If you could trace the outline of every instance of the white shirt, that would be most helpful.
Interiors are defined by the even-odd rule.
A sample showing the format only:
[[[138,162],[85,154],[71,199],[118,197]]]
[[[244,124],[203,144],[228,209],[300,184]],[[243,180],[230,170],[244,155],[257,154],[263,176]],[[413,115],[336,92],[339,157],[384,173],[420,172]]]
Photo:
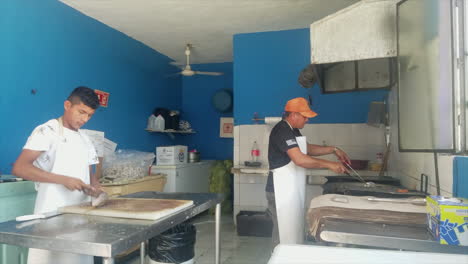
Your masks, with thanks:
[[[52,170],[56,157],[57,143],[58,145],[59,140],[64,140],[68,142],[73,142],[76,144],[82,144],[88,151],[88,157],[86,157],[89,165],[97,164],[99,161],[94,146],[87,135],[79,130],[76,131],[63,127],[63,136],[60,136],[59,127],[59,123],[57,119],[52,119],[45,123],[36,127],[29,137],[23,149],[28,149],[36,151],[40,151],[44,152],[33,162],[34,166],[49,172]]]

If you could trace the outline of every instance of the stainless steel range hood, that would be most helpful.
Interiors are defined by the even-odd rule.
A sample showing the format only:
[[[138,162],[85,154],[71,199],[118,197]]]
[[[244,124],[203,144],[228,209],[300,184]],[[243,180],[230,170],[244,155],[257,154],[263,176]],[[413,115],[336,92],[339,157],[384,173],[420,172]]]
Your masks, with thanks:
[[[399,0],[363,0],[359,2],[311,24],[311,64],[320,64],[370,59],[394,57],[397,55],[396,36],[396,5]]]

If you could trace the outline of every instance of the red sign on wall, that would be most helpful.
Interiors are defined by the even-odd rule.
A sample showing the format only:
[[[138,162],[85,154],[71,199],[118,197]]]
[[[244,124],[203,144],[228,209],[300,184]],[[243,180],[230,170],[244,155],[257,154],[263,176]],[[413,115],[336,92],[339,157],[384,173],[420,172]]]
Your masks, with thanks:
[[[105,107],[109,106],[108,105],[109,97],[110,94],[106,92],[98,90],[94,90],[97,95],[98,95],[99,101],[100,106]]]

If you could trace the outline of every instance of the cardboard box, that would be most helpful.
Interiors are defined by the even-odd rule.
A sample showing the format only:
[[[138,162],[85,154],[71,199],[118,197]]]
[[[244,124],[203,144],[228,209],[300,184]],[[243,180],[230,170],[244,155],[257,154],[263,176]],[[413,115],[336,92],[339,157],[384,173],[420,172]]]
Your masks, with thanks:
[[[157,165],[173,165],[187,163],[187,159],[188,155],[187,150],[187,146],[177,145],[173,146],[167,146],[157,147],[156,150],[157,161]]]
[[[441,243],[439,244],[460,245],[468,246],[468,199],[454,198],[450,198],[439,196],[428,196],[427,199],[428,227],[435,239]]]
[[[103,183],[102,186],[103,190],[108,193],[109,196],[117,196],[124,195],[137,192],[149,191],[153,191],[162,192],[167,181],[166,175],[162,174],[155,174],[157,175],[152,175],[129,182],[125,183]]]

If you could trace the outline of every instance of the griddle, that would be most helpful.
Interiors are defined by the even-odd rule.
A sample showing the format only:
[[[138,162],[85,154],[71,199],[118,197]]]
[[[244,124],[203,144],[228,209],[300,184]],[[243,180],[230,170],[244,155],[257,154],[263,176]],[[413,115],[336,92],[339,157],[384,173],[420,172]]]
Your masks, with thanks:
[[[369,181],[378,184],[384,184],[396,186],[400,186],[400,181],[399,179],[388,176],[378,177],[380,176],[362,176],[363,179],[367,182]],[[349,176],[327,176],[327,183],[342,182],[359,182],[358,180],[353,177]]]
[[[423,192],[413,190],[409,190],[406,192],[401,192],[401,190],[407,190],[403,187],[399,186],[384,184],[377,184],[373,187],[364,187],[363,183],[359,182],[327,182],[323,187],[323,194],[340,194],[358,196],[372,196],[384,198],[396,198],[419,197],[426,197],[427,194]]]

